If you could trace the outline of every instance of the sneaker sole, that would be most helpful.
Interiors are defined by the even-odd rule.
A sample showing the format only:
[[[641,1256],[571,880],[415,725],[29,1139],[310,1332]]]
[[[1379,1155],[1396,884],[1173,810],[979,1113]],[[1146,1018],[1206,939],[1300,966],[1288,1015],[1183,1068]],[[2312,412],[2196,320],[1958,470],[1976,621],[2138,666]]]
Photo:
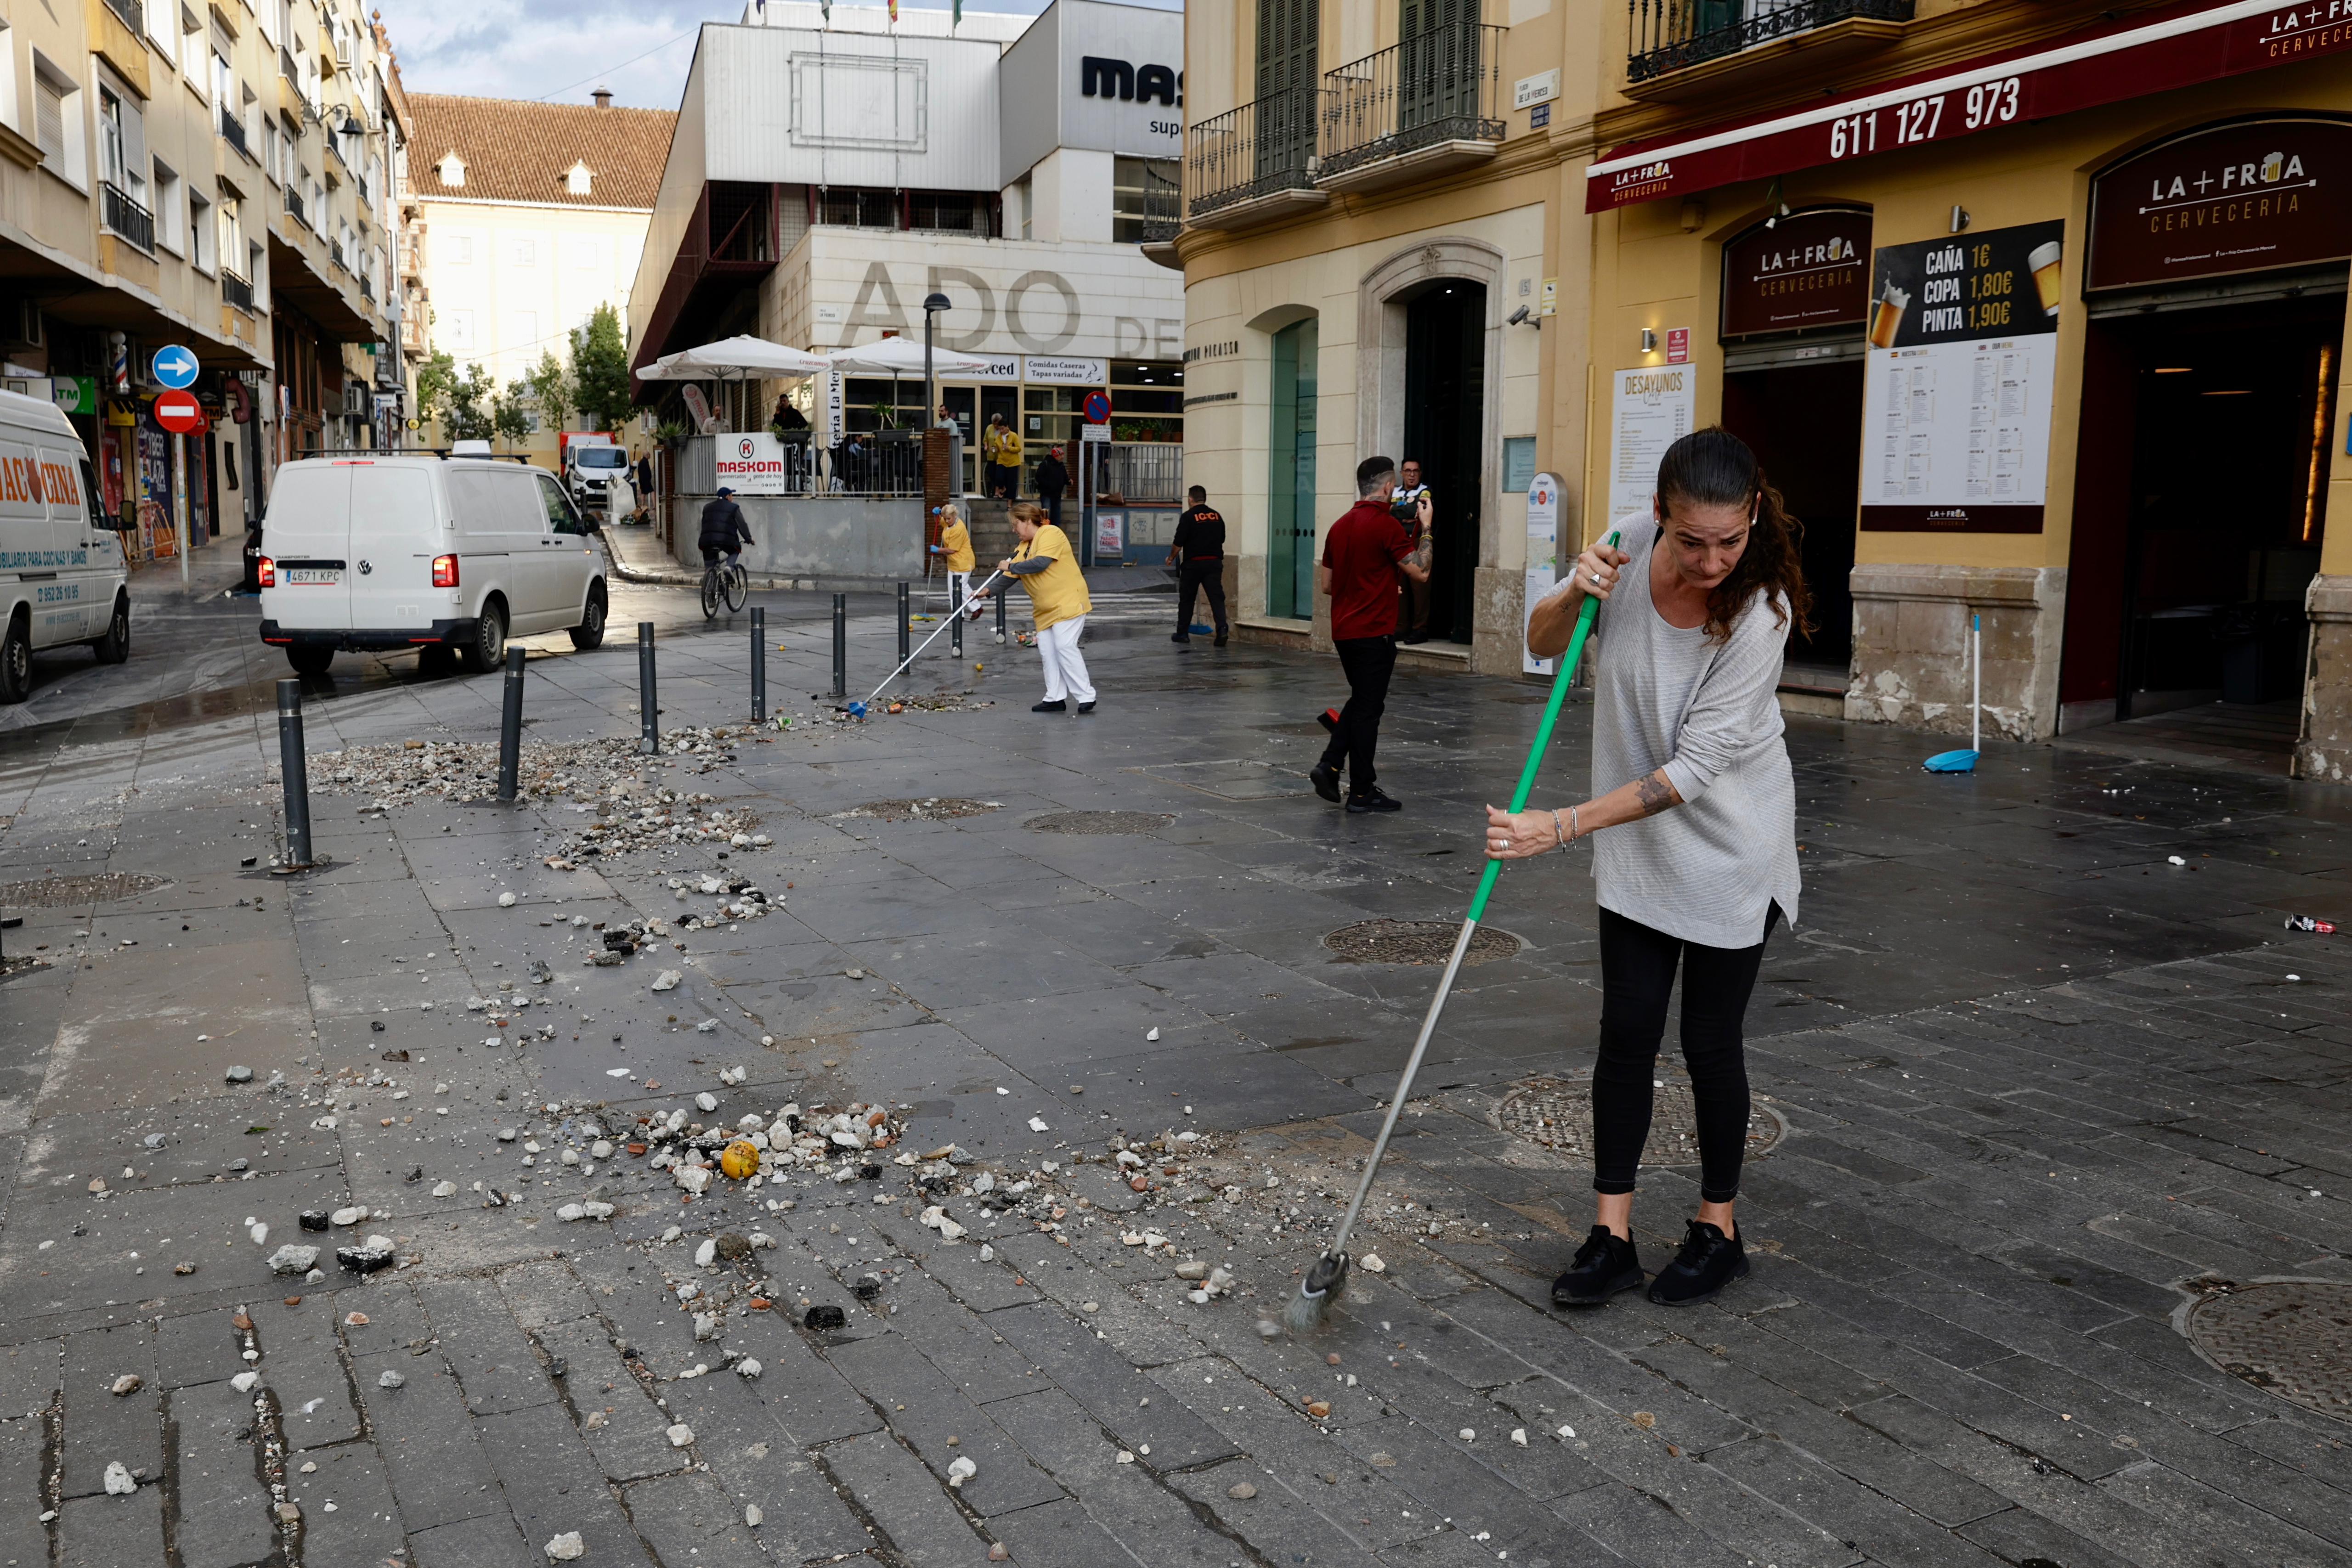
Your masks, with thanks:
[[[1647,1298],[1652,1303],[1671,1308],[1696,1306],[1712,1301],[1731,1284],[1748,1277],[1750,1269],[1744,1256],[1738,1266],[1728,1278],[1713,1289],[1698,1295],[1672,1300],[1660,1297],[1654,1291],[1654,1284]]]
[[[1644,1274],[1638,1268],[1614,1281],[1595,1296],[1563,1299],[1555,1293],[1551,1298],[1552,1305],[1559,1310],[1574,1311],[1603,1305],[1616,1295],[1627,1291],[1640,1288],[1644,1282]]]

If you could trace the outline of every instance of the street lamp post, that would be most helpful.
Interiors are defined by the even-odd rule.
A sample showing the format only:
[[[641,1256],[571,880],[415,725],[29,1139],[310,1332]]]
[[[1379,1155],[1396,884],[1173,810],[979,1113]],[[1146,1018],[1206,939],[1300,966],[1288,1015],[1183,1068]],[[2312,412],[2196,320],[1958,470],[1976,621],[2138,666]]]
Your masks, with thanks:
[[[942,292],[932,292],[921,302],[925,319],[925,363],[926,407],[919,429],[929,429],[935,423],[939,404],[932,361],[935,320],[939,314],[951,308],[951,302]]]

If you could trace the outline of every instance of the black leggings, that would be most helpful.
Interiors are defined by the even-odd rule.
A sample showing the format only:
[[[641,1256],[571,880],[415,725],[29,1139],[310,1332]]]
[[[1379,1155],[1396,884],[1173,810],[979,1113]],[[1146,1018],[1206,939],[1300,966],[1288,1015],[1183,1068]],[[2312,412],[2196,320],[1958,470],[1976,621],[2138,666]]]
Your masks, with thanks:
[[[1592,1082],[1596,1193],[1632,1194],[1652,1118],[1654,1069],[1678,959],[1684,973],[1681,1044],[1692,1086],[1702,1167],[1702,1200],[1725,1204],[1736,1199],[1751,1105],[1744,1060],[1742,1024],[1769,932],[1781,915],[1776,902],[1768,910],[1763,935],[1754,946],[1731,950],[1685,942],[1605,909],[1599,911],[1603,998],[1599,1053]]]

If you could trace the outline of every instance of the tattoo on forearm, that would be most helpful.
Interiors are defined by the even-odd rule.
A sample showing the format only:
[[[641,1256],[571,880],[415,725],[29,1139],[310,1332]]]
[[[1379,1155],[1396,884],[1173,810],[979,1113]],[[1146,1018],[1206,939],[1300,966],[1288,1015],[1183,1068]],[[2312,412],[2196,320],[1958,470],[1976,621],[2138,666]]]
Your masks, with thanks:
[[[1636,782],[1635,787],[1638,802],[1643,817],[1655,815],[1675,804],[1672,783],[1662,769]]]

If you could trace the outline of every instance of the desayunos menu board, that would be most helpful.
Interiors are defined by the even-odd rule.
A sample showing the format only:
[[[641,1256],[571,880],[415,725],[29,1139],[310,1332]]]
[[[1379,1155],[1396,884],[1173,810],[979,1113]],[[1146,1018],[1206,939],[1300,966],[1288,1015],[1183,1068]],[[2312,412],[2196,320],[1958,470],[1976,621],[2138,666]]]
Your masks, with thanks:
[[[2043,528],[2064,225],[2055,221],[1877,249],[1872,285],[1859,526],[1866,531],[2032,533]]]

